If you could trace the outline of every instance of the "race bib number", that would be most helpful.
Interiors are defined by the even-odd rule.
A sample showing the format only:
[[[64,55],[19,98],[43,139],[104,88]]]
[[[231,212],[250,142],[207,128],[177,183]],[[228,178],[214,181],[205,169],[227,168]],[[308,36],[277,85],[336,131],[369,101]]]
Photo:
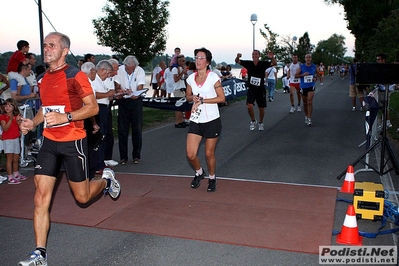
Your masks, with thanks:
[[[199,108],[194,109],[196,110],[192,110],[191,115],[189,120],[193,122],[198,123],[200,118],[201,113],[201,109]]]
[[[251,77],[250,82],[250,84],[256,86],[260,86],[261,80],[261,78],[253,77]]]
[[[291,83],[300,83],[300,79],[298,78],[294,78]]]
[[[51,112],[65,113],[65,106],[59,105],[56,105],[52,106],[42,106],[43,116],[48,113]],[[59,127],[65,126],[69,124],[69,122],[68,122],[61,124],[52,126],[48,126],[45,118],[44,121],[44,128],[48,128]]]
[[[308,76],[304,76],[304,83],[309,83],[313,82],[313,75],[306,75]]]

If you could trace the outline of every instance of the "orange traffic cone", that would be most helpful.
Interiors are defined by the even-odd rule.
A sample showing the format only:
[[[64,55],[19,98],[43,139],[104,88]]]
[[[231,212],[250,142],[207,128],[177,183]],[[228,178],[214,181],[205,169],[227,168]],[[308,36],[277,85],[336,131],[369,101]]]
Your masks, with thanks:
[[[344,182],[341,188],[340,192],[353,194],[354,192],[355,181],[354,174],[354,169],[352,165],[349,165],[347,169],[347,173],[346,173]]]
[[[343,226],[342,227],[341,232],[337,235],[336,242],[340,244],[361,245],[362,245],[362,238],[359,234],[357,223],[355,210],[353,205],[349,205],[347,211]]]

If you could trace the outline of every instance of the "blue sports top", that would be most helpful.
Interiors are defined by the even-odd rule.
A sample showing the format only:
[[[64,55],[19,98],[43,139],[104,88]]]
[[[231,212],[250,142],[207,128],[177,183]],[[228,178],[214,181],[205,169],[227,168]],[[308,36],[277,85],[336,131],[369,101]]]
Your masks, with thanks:
[[[309,74],[305,76],[300,78],[300,88],[307,89],[305,88],[310,88],[315,86],[315,82],[313,80],[314,76],[315,78],[317,74],[317,69],[315,64],[310,65],[312,66],[308,66],[305,64],[301,64],[300,69],[301,67],[301,71],[300,73],[302,74],[306,72],[310,73]]]

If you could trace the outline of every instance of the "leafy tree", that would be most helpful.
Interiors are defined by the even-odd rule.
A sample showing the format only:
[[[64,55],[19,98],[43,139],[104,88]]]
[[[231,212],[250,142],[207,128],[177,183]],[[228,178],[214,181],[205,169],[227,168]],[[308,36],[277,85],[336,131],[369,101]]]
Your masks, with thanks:
[[[282,63],[283,62],[287,63],[292,61],[292,56],[295,52],[296,54],[296,40],[290,36],[283,36],[281,37],[280,46],[280,50],[281,54],[279,55],[279,59]]]
[[[318,63],[322,62],[326,65],[339,63],[335,58],[343,58],[347,50],[345,46],[345,37],[342,35],[333,34],[329,39],[319,41],[313,54],[313,62]],[[339,59],[342,61],[346,61],[347,60]]]
[[[261,60],[267,60],[267,55],[268,51],[273,51],[278,62],[291,62],[293,53],[297,54],[300,61],[303,61],[307,53],[311,53],[313,57],[313,62],[318,63],[325,60],[327,60],[323,63],[334,64],[342,62],[347,49],[345,46],[345,37],[334,33],[329,39],[320,41],[316,46],[312,44],[308,32],[305,32],[303,36],[298,39],[298,44],[289,36],[279,37],[278,33],[274,33],[265,23],[264,27],[266,31],[260,30],[261,35],[265,38],[266,48],[261,51]]]
[[[385,38],[379,43],[369,41],[374,38],[375,34],[379,31],[378,24],[390,15],[392,11],[399,8],[399,0],[381,0],[377,1],[373,0],[323,0],[328,4],[339,4],[344,7],[345,15],[345,20],[349,21],[347,27],[356,38],[355,45],[355,56],[361,59],[363,59],[375,61],[375,51],[382,50],[379,46],[386,40],[393,36],[397,30],[391,32],[384,36]]]
[[[95,33],[98,39],[98,44],[105,46],[110,47],[112,51],[124,57],[128,55],[135,55],[143,67],[152,60],[155,56],[159,55],[165,50],[167,35],[165,27],[168,23],[169,16],[169,12],[167,8],[169,5],[169,1],[153,0],[109,0],[103,9],[106,15],[105,17],[101,17],[92,21],[95,29]]]
[[[264,24],[264,29],[265,27],[266,31],[265,33],[261,28],[260,30],[260,34],[265,38],[266,42],[266,48],[261,51],[261,59],[264,60],[266,59],[267,61],[268,57],[267,56],[269,51],[273,51],[278,59],[281,54],[281,49],[277,41],[278,34],[271,31],[267,24]]]
[[[305,59],[305,55],[313,52],[313,48],[311,42],[310,44],[310,40],[308,32],[305,32],[303,36],[299,38],[297,49],[297,53],[299,61],[303,61]]]
[[[369,61],[374,61],[377,54],[379,53],[383,53],[387,54],[387,62],[397,62],[399,54],[399,45],[398,47],[399,40],[399,36],[397,32],[397,28],[399,24],[399,9],[392,11],[390,15],[382,20],[378,25],[369,41],[370,55]]]

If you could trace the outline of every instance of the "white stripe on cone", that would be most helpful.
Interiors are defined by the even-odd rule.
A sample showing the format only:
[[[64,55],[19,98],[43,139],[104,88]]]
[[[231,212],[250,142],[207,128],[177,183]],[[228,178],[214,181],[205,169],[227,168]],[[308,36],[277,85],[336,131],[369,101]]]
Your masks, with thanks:
[[[356,216],[346,215],[343,225],[344,226],[348,228],[356,228],[357,226],[357,221]]]

